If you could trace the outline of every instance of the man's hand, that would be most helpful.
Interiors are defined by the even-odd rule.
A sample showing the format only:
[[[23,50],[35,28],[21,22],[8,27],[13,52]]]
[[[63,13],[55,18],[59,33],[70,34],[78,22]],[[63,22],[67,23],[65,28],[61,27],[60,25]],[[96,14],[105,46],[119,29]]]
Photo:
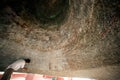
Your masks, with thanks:
[[[25,67],[21,69],[24,71],[27,71],[29,69]]]

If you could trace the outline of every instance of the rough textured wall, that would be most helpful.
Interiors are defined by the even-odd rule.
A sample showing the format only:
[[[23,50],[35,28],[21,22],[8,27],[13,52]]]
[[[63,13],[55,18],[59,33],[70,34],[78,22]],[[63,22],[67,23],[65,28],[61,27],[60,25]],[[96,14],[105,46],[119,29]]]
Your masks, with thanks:
[[[21,58],[29,58],[33,61],[27,66],[30,69],[26,72],[41,73],[53,75],[72,76],[85,76],[90,77],[97,78],[101,80],[120,80],[118,75],[120,72],[119,68],[120,58],[120,20],[120,1],[118,0],[68,0],[64,1],[64,0],[58,1],[60,0],[36,0],[32,1],[24,0],[6,0],[2,1],[1,0],[0,13],[0,70],[4,70],[6,66],[15,60]],[[96,73],[101,74],[97,75]]]

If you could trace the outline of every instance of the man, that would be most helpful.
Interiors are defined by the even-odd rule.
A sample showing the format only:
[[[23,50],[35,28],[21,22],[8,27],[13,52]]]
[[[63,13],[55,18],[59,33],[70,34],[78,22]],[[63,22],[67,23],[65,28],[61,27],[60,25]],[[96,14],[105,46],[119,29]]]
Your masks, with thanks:
[[[1,79],[2,80],[10,80],[11,76],[11,74],[14,72],[12,71],[16,71],[20,69],[21,67],[23,69],[26,63],[30,63],[30,59],[20,59],[16,61],[7,67]]]

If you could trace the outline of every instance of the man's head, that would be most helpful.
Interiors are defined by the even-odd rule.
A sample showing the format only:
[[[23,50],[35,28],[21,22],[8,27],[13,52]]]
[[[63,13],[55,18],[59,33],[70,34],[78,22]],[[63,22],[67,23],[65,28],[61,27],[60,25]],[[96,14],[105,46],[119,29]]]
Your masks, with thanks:
[[[26,63],[30,63],[31,60],[28,58],[26,59],[24,59]]]

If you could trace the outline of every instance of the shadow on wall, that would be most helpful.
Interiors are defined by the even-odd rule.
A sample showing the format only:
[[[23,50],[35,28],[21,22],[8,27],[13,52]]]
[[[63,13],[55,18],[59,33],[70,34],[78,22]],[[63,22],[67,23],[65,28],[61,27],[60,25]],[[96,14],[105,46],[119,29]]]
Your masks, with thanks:
[[[22,17],[22,18],[27,20],[28,19],[32,21],[33,22],[34,20],[40,22],[38,23],[45,25],[43,26],[48,25],[46,26],[50,25],[48,26],[55,24],[53,25],[57,25],[63,23],[63,22],[67,15],[69,7],[69,0],[51,0],[53,1],[49,0],[33,0],[35,1],[31,0],[2,0],[0,4],[1,5],[0,7],[4,7],[8,6],[11,7],[16,14]]]

